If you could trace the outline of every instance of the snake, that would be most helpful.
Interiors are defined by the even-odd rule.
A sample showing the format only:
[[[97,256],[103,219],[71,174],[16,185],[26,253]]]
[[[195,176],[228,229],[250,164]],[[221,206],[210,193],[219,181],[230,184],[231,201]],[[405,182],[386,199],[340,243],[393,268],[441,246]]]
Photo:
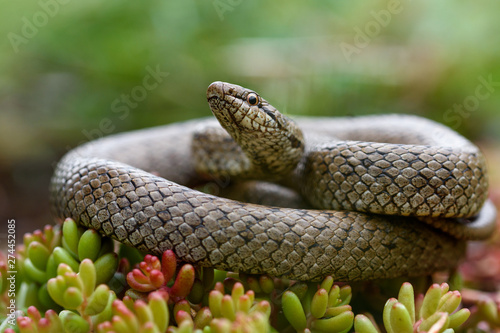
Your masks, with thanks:
[[[214,116],[111,135],[81,145],[67,152],[58,163],[51,181],[50,198],[53,213],[60,218],[72,218],[81,225],[144,252],[158,255],[171,249],[180,261],[227,271],[267,275],[305,281],[316,281],[330,275],[337,281],[355,281],[430,274],[455,267],[465,252],[467,240],[488,238],[495,229],[496,210],[488,198],[488,180],[485,158],[477,147],[458,133],[439,123],[413,115],[393,114],[351,117],[288,117],[281,113],[256,92],[238,85],[217,81],[207,88],[207,100]],[[247,181],[276,187],[260,196],[281,198],[281,188],[298,195],[307,204],[297,207],[286,207],[287,203],[265,204],[232,199],[198,190],[208,183],[220,188],[232,186],[242,187]]]

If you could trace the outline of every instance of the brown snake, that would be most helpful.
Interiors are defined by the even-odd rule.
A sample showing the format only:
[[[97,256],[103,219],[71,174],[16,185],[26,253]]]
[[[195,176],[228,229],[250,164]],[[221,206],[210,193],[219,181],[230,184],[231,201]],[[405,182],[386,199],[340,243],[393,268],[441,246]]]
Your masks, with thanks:
[[[353,118],[297,118],[295,122],[288,119],[253,91],[229,83],[215,82],[208,87],[207,96],[212,112],[231,136],[221,133],[221,127],[212,119],[202,119],[115,135],[85,144],[67,153],[59,163],[52,180],[51,195],[53,208],[59,218],[71,217],[83,225],[146,252],[157,254],[171,248],[181,260],[209,267],[253,274],[267,274],[302,280],[316,280],[331,274],[337,282],[425,274],[455,266],[465,250],[464,239],[484,239],[494,231],[496,211],[487,199],[487,181],[484,158],[476,146],[444,126],[415,116],[391,115]],[[232,179],[262,178],[291,186],[300,192],[315,209],[282,208],[239,202],[199,192],[188,187],[207,180],[207,175]]]

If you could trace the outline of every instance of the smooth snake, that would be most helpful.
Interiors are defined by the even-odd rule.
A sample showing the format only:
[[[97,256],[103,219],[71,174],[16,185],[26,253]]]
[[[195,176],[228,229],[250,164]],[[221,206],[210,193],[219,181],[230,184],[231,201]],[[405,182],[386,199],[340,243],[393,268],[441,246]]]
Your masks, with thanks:
[[[488,184],[484,157],[476,146],[445,126],[416,116],[394,115],[335,118],[296,117],[293,121],[281,114],[257,93],[239,86],[216,81],[208,87],[207,98],[212,111],[222,126],[211,117],[110,136],[84,144],[68,152],[58,164],[51,185],[51,201],[55,214],[62,218],[71,217],[81,224],[142,251],[158,255],[171,248],[180,260],[208,267],[252,274],[267,274],[301,280],[316,280],[330,274],[337,282],[429,274],[455,266],[464,253],[466,239],[486,239],[495,229],[495,209],[487,197]],[[273,181],[299,192],[314,209],[268,206],[236,201],[197,191],[187,187],[216,181],[218,178],[239,185],[246,179]],[[273,195],[280,198],[281,189]]]

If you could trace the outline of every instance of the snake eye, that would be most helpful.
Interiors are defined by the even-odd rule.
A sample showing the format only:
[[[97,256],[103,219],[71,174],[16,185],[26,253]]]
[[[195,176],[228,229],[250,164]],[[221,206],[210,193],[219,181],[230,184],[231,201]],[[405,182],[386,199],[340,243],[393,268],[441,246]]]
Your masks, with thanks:
[[[257,94],[255,93],[249,93],[247,96],[247,102],[252,106],[257,105],[259,103],[259,99]]]

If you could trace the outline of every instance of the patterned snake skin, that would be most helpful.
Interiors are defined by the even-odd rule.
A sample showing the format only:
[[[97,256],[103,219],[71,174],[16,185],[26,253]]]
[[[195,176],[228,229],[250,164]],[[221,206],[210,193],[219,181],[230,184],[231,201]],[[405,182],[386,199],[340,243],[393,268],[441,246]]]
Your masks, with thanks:
[[[353,118],[298,118],[292,123],[252,90],[216,81],[208,88],[207,95],[211,110],[229,134],[224,134],[215,119],[203,119],[116,135],[90,142],[71,151],[59,162],[51,183],[51,198],[54,212],[61,218],[71,217],[83,225],[143,251],[158,255],[171,248],[181,260],[219,269],[292,278],[302,280],[316,280],[331,274],[337,282],[427,274],[455,266],[466,248],[463,239],[484,239],[495,229],[495,209],[487,199],[487,183],[484,158],[474,145],[446,127],[418,117],[394,115]],[[240,202],[203,193],[187,187],[202,183],[215,176],[230,179],[262,178],[290,186],[301,193],[318,210],[274,207]]]

